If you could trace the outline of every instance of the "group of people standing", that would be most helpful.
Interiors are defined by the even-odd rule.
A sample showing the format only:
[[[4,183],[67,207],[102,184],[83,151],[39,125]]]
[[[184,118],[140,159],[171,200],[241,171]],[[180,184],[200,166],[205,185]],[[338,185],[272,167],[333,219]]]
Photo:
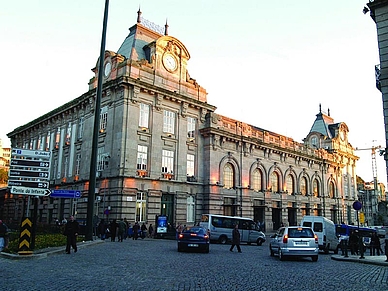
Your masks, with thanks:
[[[362,236],[360,236],[357,230],[354,230],[350,232],[348,244],[349,244],[350,251],[352,255],[357,255],[362,252],[363,254],[365,251],[365,247],[364,241]],[[379,255],[384,253],[382,249],[380,239],[376,233],[373,233],[370,239],[370,245],[369,243],[370,252],[370,256],[375,256],[375,255],[379,256]],[[363,251],[359,248],[364,248]]]
[[[128,222],[126,218],[123,218],[118,221],[114,218],[110,223],[105,221],[105,219],[101,219],[97,226],[98,236],[103,240],[109,237],[112,242],[116,241],[116,236],[118,242],[122,242],[127,238],[131,238],[136,241],[139,237],[142,238],[148,237],[152,238],[154,234],[154,229],[151,223],[148,228],[144,222],[140,226],[139,222],[135,222],[133,226],[130,222]]]

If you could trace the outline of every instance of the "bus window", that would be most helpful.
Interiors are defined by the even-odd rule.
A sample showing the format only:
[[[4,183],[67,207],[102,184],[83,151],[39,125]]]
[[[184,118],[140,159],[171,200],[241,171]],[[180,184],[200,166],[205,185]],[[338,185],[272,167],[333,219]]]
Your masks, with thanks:
[[[305,221],[304,223],[303,221],[303,226],[308,227],[312,227],[312,223],[309,221]]]

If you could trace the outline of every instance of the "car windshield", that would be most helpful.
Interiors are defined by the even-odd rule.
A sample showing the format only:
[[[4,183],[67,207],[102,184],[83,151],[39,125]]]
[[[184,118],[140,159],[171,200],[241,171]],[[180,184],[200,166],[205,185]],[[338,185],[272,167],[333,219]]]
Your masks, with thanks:
[[[291,238],[313,238],[314,236],[314,235],[311,229],[307,228],[290,228],[288,232],[288,237]]]

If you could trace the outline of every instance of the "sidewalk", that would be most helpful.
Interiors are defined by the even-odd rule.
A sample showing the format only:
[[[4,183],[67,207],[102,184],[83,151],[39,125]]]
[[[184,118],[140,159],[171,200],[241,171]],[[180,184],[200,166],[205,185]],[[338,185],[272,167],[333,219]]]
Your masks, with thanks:
[[[31,259],[42,258],[55,254],[61,253],[65,253],[65,246],[60,246],[62,247],[56,247],[41,249],[32,252],[34,253],[27,255],[11,254],[3,252],[0,252],[0,257],[10,259],[16,260],[21,259]],[[77,244],[77,248],[80,249],[101,243],[102,243],[106,242],[104,240],[96,239],[97,240],[78,242]]]
[[[331,258],[332,260],[345,261],[360,263],[367,264],[372,264],[382,266],[387,266],[388,268],[388,262],[386,262],[387,257],[385,256],[387,255],[374,256],[364,255],[365,259],[360,259],[360,255],[350,255],[347,257],[345,257],[339,254],[335,254],[337,255],[332,255]]]

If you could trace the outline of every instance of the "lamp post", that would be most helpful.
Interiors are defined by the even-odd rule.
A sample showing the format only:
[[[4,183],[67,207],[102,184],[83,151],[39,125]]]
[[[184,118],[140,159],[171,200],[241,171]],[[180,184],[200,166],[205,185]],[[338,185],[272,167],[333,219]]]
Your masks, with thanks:
[[[86,231],[85,238],[88,242],[93,240],[93,223],[94,209],[95,191],[96,181],[97,159],[97,152],[99,132],[100,116],[101,105],[102,91],[102,86],[104,66],[105,45],[106,41],[106,33],[108,16],[108,12],[109,0],[105,0],[105,4],[102,37],[100,51],[97,88],[95,104],[95,112],[94,121],[92,146],[90,167],[89,186],[88,197],[87,210]]]

